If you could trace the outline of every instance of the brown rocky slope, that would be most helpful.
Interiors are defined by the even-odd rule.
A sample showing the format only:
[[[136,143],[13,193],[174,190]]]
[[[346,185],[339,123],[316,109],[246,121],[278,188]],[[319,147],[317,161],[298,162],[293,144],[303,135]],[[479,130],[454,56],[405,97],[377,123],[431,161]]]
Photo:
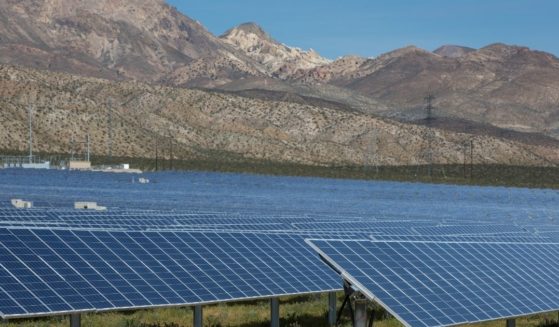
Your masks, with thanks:
[[[183,15],[161,0],[101,0],[91,1],[69,0],[5,0],[0,3],[0,62],[95,77],[141,80],[149,82],[170,81],[181,85],[196,80],[198,84],[210,86],[248,75],[259,75],[264,69],[237,50],[225,44],[206,30],[201,24]],[[216,67],[211,71],[204,69],[211,66]],[[189,72],[181,75],[178,71]]]
[[[422,126],[404,124],[363,114],[289,102],[250,99],[227,94],[167,87],[133,82],[120,82],[26,69],[3,65],[0,69],[0,148],[25,150],[27,138],[26,106],[31,103],[35,108],[35,149],[47,152],[69,152],[70,138],[82,139],[87,132],[91,134],[93,153],[107,154],[107,99],[111,98],[113,106],[114,146],[113,152],[123,156],[153,157],[155,140],[159,139],[160,144],[173,137],[180,158],[205,158],[212,154],[285,162],[324,165],[403,164],[425,163],[426,140],[427,130]],[[475,136],[476,162],[527,165],[547,165],[557,161],[557,150],[551,147],[528,145],[495,137]],[[435,130],[433,135],[434,161],[440,163],[463,163],[464,143],[472,136],[443,130]]]
[[[390,109],[379,114],[411,120],[421,119],[425,117],[423,99],[429,91],[437,97],[434,103],[438,115],[469,120],[518,131],[533,132],[542,132],[559,137],[559,59],[550,54],[531,50],[527,48],[500,44],[495,44],[475,51],[465,51],[459,55],[447,56],[412,47],[397,50],[372,59],[363,60],[344,58],[331,64],[305,71],[300,71],[293,78],[304,83],[326,83],[356,91],[382,103]]]

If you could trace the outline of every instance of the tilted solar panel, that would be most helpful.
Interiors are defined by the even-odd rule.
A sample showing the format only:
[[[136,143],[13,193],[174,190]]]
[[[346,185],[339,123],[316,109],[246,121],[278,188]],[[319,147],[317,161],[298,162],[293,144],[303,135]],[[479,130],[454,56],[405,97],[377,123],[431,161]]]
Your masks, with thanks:
[[[325,240],[308,240],[309,244],[329,263],[341,272],[342,276],[370,299],[379,303],[407,326],[448,326],[521,316],[559,310],[559,261],[559,244],[547,243],[445,243],[423,242],[392,242]]]
[[[377,228],[400,228],[425,227],[433,227],[437,225],[437,222],[417,221],[400,220],[386,221],[371,220],[369,221],[346,221],[341,220],[334,222],[320,222],[298,223],[291,224],[298,229],[307,230],[373,230]]]
[[[413,229],[417,234],[422,235],[467,235],[490,234],[519,233],[529,233],[521,227],[512,225],[510,225],[479,224],[481,225],[456,225],[446,226],[424,227],[413,227]]]
[[[537,236],[519,234],[503,235],[505,236],[487,234],[489,235],[452,235],[448,236],[442,235],[370,235],[369,238],[376,241],[399,241],[432,242],[489,242],[493,243],[500,242],[508,243],[512,242],[517,243],[533,243],[552,242],[553,240],[543,235]]]
[[[33,229],[10,229],[0,228],[0,311],[2,318],[10,318],[69,313],[74,311],[133,309],[166,306],[181,306],[207,303],[339,290],[341,286],[339,279],[333,271],[320,261],[304,241],[304,236],[296,235],[199,232],[137,232]]]

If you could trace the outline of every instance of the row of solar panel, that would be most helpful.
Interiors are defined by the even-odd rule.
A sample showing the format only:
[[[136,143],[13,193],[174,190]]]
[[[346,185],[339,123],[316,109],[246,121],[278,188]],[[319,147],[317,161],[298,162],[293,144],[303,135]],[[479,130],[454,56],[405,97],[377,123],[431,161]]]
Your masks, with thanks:
[[[2,317],[7,318],[80,311],[184,305],[294,294],[331,291],[339,288],[340,281],[332,271],[315,257],[303,241],[311,235],[226,233],[210,232],[152,232],[86,231],[33,229],[0,229],[0,305]],[[363,270],[359,276],[368,276],[380,283],[396,281],[394,274],[382,267],[393,262],[397,265],[423,262],[429,267],[429,257],[421,257],[422,249],[412,249],[404,243],[392,242],[380,251],[374,251],[377,268],[382,279],[368,270]],[[332,247],[340,256],[328,254],[337,264],[374,263],[371,252],[364,256],[353,245],[345,250]],[[446,247],[438,243],[443,239],[433,239],[437,242],[422,242],[443,248],[429,254],[437,253],[438,264],[447,267],[455,267],[456,262],[444,257]],[[403,262],[392,253],[386,253],[388,247],[410,251]],[[480,250],[470,260],[487,265],[483,258],[494,258],[491,254]],[[496,260],[490,268],[506,269],[508,262]],[[529,255],[547,254],[543,259],[550,260],[555,252],[536,252]],[[417,315],[417,302],[404,307]],[[492,241],[497,239],[478,236],[477,241]],[[511,247],[511,243],[501,243],[501,250]],[[403,289],[397,296],[410,294],[408,289]],[[393,302],[382,302],[394,311]],[[454,237],[451,242],[464,242],[462,238]],[[489,246],[497,247],[499,245],[486,243],[482,250]],[[410,252],[417,258],[416,262],[409,257]],[[503,314],[499,310],[488,314]],[[462,256],[473,253],[465,251]],[[458,260],[466,260],[458,255]]]
[[[80,231],[33,229],[0,229],[0,309],[3,318],[81,311],[183,305],[327,291],[340,289],[341,283],[336,274],[316,258],[309,247],[305,245],[303,235],[286,235],[234,233]]]
[[[480,322],[559,310],[559,285],[557,278],[559,271],[559,243],[467,243],[436,239],[436,242],[396,242],[332,240],[315,240],[309,241],[316,251],[340,272],[343,277],[369,298],[379,303],[407,326],[446,326]]]
[[[155,174],[151,179],[161,182],[148,185],[131,184],[131,177],[102,174],[80,174],[60,172],[11,172],[2,171],[0,197],[7,206],[10,198],[20,195],[34,201],[40,205],[40,201],[56,201],[55,206],[72,206],[74,200],[91,199],[109,207],[194,210],[213,208],[227,213],[238,212],[248,212],[256,214],[291,213],[297,215],[317,213],[334,216],[369,215],[372,211],[379,215],[443,217],[460,220],[476,217],[480,220],[501,221],[506,220],[522,225],[530,221],[548,222],[558,215],[557,193],[549,190],[532,190],[424,185],[420,184],[385,183],[366,183],[345,181],[294,179],[234,175],[180,174]],[[268,187],[270,178],[276,181],[273,188]],[[234,194],[245,194],[241,198]],[[361,194],[357,198],[350,194]],[[325,190],[329,192],[327,198]]]

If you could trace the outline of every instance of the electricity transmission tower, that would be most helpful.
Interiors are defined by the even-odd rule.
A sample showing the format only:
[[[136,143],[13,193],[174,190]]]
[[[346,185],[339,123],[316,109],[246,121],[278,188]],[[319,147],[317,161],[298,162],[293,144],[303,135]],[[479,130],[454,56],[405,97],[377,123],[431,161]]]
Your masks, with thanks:
[[[474,150],[474,141],[472,137],[470,140],[470,180],[474,179],[473,178],[474,160],[473,162]]]
[[[376,175],[379,173],[378,160],[378,141],[377,132],[372,128],[369,141],[367,144],[367,150],[366,148],[364,167],[367,172],[374,165]]]
[[[425,109],[426,113],[426,124],[427,128],[426,133],[427,145],[427,149],[425,154],[425,158],[427,163],[428,169],[428,176],[432,178],[433,162],[433,143],[434,135],[432,123],[434,118],[433,115],[434,106],[433,105],[433,101],[435,100],[435,96],[430,92],[424,99],[426,101],[427,105]]]
[[[468,178],[467,173],[467,162],[469,158],[469,179],[471,180],[473,179],[474,159],[474,137],[475,133],[473,127],[467,125],[464,130],[464,134],[466,135],[466,139],[463,146],[463,161],[464,179]]]
[[[159,153],[158,136],[156,136],[155,139],[155,171],[157,172],[159,169]]]
[[[171,133],[169,133],[169,138],[168,136],[169,142],[169,166],[170,170],[173,170],[173,138]]]
[[[90,160],[90,137],[89,133],[87,133],[84,141],[80,141],[76,142],[73,136],[71,137],[70,146],[70,160],[72,161],[76,159],[75,157],[76,149],[79,154],[78,159],[79,160],[84,160],[89,162]]]
[[[29,132],[29,164],[33,164],[33,108],[30,104],[28,107]]]
[[[112,122],[113,118],[112,98],[109,97],[107,100],[107,126],[108,130],[107,151],[109,164],[112,164],[112,158],[113,154],[112,150],[113,136],[113,126]]]

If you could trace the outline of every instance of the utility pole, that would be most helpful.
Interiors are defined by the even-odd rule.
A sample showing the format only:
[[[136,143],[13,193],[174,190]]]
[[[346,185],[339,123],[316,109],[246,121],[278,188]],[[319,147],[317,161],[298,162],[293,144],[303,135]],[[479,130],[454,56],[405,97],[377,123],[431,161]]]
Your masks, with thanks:
[[[363,156],[364,161],[363,163],[365,172],[368,172],[370,167],[371,158],[370,157],[372,154],[372,136],[368,143],[367,141],[366,148],[364,154],[364,158]],[[374,135],[374,131],[371,131],[371,135],[373,136]]]
[[[474,165],[473,158],[473,152],[474,144],[473,137],[470,141],[470,180],[474,179],[473,178],[473,163]]]
[[[470,143],[466,141],[463,145],[463,178],[466,179],[467,177],[467,148],[469,144]]]
[[[170,163],[169,161],[170,170],[173,170],[173,140],[171,135],[169,136],[170,158]]]
[[[108,114],[107,118],[108,132],[108,156],[109,164],[112,164],[112,140],[113,136],[112,117],[112,99],[109,97],[107,101]]]
[[[33,108],[30,104],[28,107],[29,132],[29,164],[32,164],[33,162],[33,131],[32,127],[33,127],[32,123],[33,119]]]
[[[369,169],[371,165],[373,165],[375,169],[375,173],[377,174],[379,173],[378,160],[378,139],[377,134],[375,130],[371,130],[371,137],[368,148],[368,153],[367,160],[366,165],[367,163],[367,169]]]
[[[74,137],[72,134],[70,142],[70,160],[73,161],[74,159],[75,144],[74,143]]]
[[[159,158],[157,157],[159,157],[158,150],[158,139],[156,135],[155,142],[155,170],[157,173],[158,169],[158,162]]]
[[[435,96],[430,92],[425,98],[427,105],[425,109],[426,111],[427,135],[427,139],[428,145],[427,154],[428,172],[428,176],[432,178],[432,170],[433,160],[432,155],[433,137],[432,132],[433,134],[432,128],[433,112],[434,106],[433,108],[433,103]]]

